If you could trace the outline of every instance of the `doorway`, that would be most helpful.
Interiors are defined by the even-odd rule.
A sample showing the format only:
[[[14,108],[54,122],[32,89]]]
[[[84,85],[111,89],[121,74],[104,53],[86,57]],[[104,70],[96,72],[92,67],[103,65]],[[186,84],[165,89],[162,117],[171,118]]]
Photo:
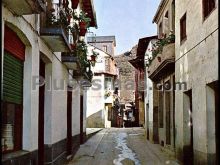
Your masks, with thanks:
[[[41,85],[43,86],[39,86],[39,109],[38,126],[38,165],[43,165],[44,163],[44,108],[45,92],[45,85]],[[40,60],[40,64],[39,75],[43,78],[45,79],[45,64],[43,60],[41,58]],[[40,80],[39,80],[40,82],[42,81]]]
[[[72,92],[71,90],[67,90],[67,156],[72,155]]]
[[[193,145],[193,118],[192,101],[192,90],[187,90],[189,91],[184,92],[184,96],[183,100],[184,106],[183,118],[184,120],[184,131],[183,129],[184,135],[184,141],[183,154],[183,158],[184,164],[191,165],[193,165],[194,156],[193,150],[194,152]]]
[[[158,106],[155,106],[153,109],[153,139],[154,143],[159,143],[159,132],[158,125],[159,125],[158,122],[159,124],[158,117],[159,117],[158,114],[159,116],[158,111]]]
[[[146,106],[146,121],[147,135],[147,140],[149,140],[149,103],[147,103]]]
[[[208,161],[211,164],[220,164],[218,155],[219,151],[219,120],[220,122],[219,113],[219,95],[218,90],[219,92],[219,87],[218,80],[207,85],[206,90],[206,95],[207,121],[207,140],[208,154],[212,155],[214,156],[209,156]]]
[[[170,115],[171,117],[170,110],[170,93],[169,91],[165,91],[165,101],[166,115],[165,113],[166,119],[166,144],[170,145],[171,143],[171,130],[170,132],[171,127],[170,129],[171,124],[171,120],[170,117],[171,119]]]

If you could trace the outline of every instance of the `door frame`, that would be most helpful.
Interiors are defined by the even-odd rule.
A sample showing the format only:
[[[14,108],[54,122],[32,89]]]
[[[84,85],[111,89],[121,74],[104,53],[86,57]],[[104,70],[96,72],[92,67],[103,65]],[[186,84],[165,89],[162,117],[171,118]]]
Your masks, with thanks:
[[[39,109],[38,126],[38,165],[43,165],[44,163],[44,122],[45,100],[45,85],[41,85],[43,86],[39,86]],[[40,63],[39,71],[39,75],[45,78],[45,62],[40,58],[39,64]]]

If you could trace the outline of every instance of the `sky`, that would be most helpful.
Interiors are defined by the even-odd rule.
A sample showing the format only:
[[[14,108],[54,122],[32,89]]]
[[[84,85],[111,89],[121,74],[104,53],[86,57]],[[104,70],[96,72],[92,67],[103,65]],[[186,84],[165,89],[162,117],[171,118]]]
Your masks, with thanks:
[[[139,39],[145,37],[155,35],[157,34],[156,24],[153,24],[152,21],[161,0],[94,0],[94,5],[97,19],[98,29],[90,28],[90,31],[94,32],[95,36],[115,35],[116,39],[116,51],[115,55],[118,55],[130,50],[133,46],[137,44]]]

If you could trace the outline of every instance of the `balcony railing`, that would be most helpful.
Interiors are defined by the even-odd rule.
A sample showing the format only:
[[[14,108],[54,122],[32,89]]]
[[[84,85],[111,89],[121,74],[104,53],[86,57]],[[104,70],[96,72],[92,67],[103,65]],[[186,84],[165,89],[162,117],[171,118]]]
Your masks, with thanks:
[[[51,49],[52,51],[57,52],[70,52],[71,49],[70,46],[68,39],[68,31],[67,26],[69,25],[68,18],[65,11],[64,10],[61,5],[54,3],[48,3],[47,7],[47,11],[45,13],[41,13],[41,18],[40,35]]]
[[[73,56],[72,54],[63,52],[61,58],[62,62],[66,65],[68,69],[74,70],[78,70],[80,68],[79,64],[79,60],[77,56]]]
[[[47,0],[4,0],[2,1],[5,6],[11,11],[15,14],[20,16],[20,15],[37,14],[42,13],[40,12],[45,12],[46,10],[46,3],[45,1]]]
[[[147,73],[148,71],[148,77],[153,80],[157,80],[158,79],[162,76],[170,72],[174,72],[175,66],[175,44],[173,43],[172,43],[165,45],[163,48],[162,53],[157,54],[155,58],[152,61],[148,67]]]

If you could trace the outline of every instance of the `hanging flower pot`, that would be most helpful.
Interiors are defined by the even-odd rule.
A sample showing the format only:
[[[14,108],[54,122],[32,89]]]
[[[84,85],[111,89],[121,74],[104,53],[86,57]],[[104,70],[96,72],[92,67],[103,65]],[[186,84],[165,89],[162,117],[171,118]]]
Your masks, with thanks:
[[[56,9],[52,8],[50,9],[51,13],[55,12],[55,10]]]
[[[70,44],[72,50],[73,50],[77,47],[76,46],[75,44]]]
[[[78,5],[79,1],[80,0],[72,0],[72,9],[76,9]]]
[[[96,56],[94,55],[92,55],[90,56],[92,61],[96,61]]]
[[[81,21],[80,23],[79,21],[79,25],[80,29],[86,29],[87,27],[86,22]]]
[[[85,35],[87,31],[87,29],[80,29],[79,35],[81,36],[85,36]]]
[[[72,16],[69,15],[67,18],[68,23],[70,24],[70,23]]]
[[[90,61],[92,66],[94,67],[96,62],[96,56],[94,55],[89,56],[91,57],[91,60]]]
[[[161,62],[161,57],[159,56],[157,56],[158,62]]]

